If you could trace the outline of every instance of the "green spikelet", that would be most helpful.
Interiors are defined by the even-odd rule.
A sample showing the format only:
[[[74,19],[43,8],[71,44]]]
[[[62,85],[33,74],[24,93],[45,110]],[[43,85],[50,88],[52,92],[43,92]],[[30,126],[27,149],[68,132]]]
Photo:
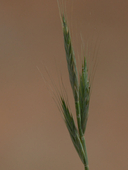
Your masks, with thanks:
[[[70,81],[74,96],[76,102],[78,100],[79,92],[78,94],[79,89],[78,80],[78,75],[77,71],[76,62],[74,51],[72,46],[71,39],[68,27],[67,26],[67,25],[64,15],[62,15],[62,23],[63,29],[64,43],[66,55],[67,63],[69,74]]]
[[[87,122],[88,116],[89,105],[90,97],[90,89],[88,77],[88,73],[86,60],[84,57],[84,63],[82,67],[82,72],[80,76],[80,80],[79,93],[80,108],[81,116],[81,125],[83,133],[85,132]]]
[[[79,87],[78,78],[76,62],[74,51],[72,46],[71,39],[69,31],[64,15],[62,15],[63,32],[64,39],[64,43],[66,54],[67,64],[68,68],[69,76],[70,81],[74,96],[76,112],[77,116],[77,120],[78,126],[80,137],[83,136],[81,126],[81,119],[80,112],[79,95]]]
[[[84,165],[86,163],[84,149],[80,139],[79,136],[78,132],[76,127],[72,116],[69,111],[68,107],[67,107],[65,102],[63,98],[61,98],[62,111],[64,116],[65,122],[70,135],[71,139],[78,154]]]

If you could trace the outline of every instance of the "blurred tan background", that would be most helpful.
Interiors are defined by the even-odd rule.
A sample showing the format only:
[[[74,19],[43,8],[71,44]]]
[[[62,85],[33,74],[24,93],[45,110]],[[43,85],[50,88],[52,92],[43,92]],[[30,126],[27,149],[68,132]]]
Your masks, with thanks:
[[[60,88],[59,81],[61,75],[67,92],[71,97],[64,49],[62,32],[57,3],[56,0],[23,0],[0,0],[0,170],[65,170],[77,170],[84,169],[82,164],[73,146],[64,122],[52,97],[51,85],[55,92],[56,86]],[[74,37],[74,42],[79,41],[81,33],[85,43],[89,41],[90,49],[95,49],[96,44],[97,58],[97,67],[91,95],[91,101],[90,106],[89,119],[85,136],[86,140],[90,170],[115,170],[128,170],[128,75],[128,0],[111,0],[106,1],[102,0],[93,1],[87,0],[77,0],[72,3],[67,2],[66,7],[72,34]],[[80,43],[76,44],[76,51],[80,54]],[[74,110],[73,103],[69,98],[72,111]],[[46,84],[42,78],[40,72],[42,73],[46,80]],[[48,75],[45,66],[47,67],[50,77]],[[95,55],[95,50],[91,53]],[[53,82],[49,81],[51,77]]]

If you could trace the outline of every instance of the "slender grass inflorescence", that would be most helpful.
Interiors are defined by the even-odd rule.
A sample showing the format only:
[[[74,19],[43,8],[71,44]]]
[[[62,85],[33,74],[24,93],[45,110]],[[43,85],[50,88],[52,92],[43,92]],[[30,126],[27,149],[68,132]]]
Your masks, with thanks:
[[[68,101],[63,94],[60,94],[53,82],[52,85],[54,85],[55,91],[55,92],[52,90],[53,93],[56,98],[58,107],[61,112],[62,112],[65,123],[70,135],[71,139],[76,150],[81,160],[84,165],[85,170],[89,170],[88,160],[84,135],[85,133],[88,117],[89,106],[90,96],[90,80],[88,75],[87,62],[85,55],[83,55],[84,61],[83,59],[82,66],[81,70],[79,74],[78,76],[78,74],[76,60],[69,29],[67,22],[67,18],[65,14],[65,9],[63,8],[63,11],[60,11],[60,15],[62,23],[62,27],[64,40],[64,46],[66,54],[67,66],[68,68],[69,78],[73,94],[75,105],[75,109],[76,113],[77,123],[75,123],[74,119],[70,110],[69,107]],[[63,0],[61,1],[63,6],[64,8],[64,3]],[[45,69],[47,73],[48,73],[46,69]],[[49,88],[51,89],[51,85]],[[59,6],[59,1],[58,4]]]
[[[84,64],[83,62],[81,73],[79,79],[78,77],[76,61],[74,52],[71,40],[71,38],[68,26],[64,14],[61,14],[62,25],[63,31],[64,40],[64,44],[68,69],[70,82],[72,89],[73,94],[75,103],[76,114],[77,120],[77,127],[75,124],[72,114],[71,114],[67,105],[64,98],[61,95],[61,104],[62,110],[67,128],[69,132],[71,138],[75,148],[78,154],[84,165],[85,169],[85,170],[89,170],[87,154],[85,140],[84,135],[86,127],[88,116],[89,105],[90,95],[90,89],[88,77],[87,64],[85,56],[84,59]],[[77,128],[78,126],[78,130]]]

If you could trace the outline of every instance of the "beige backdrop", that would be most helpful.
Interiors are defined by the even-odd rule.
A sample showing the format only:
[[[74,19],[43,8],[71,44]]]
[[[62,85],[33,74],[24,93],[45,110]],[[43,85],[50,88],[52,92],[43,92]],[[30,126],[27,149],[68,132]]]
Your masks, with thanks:
[[[67,130],[57,107],[52,98],[56,94],[56,86],[60,87],[60,76],[63,76],[63,82],[69,96],[71,96],[64,50],[61,24],[56,0],[0,0],[0,170],[76,170],[84,169],[82,164],[72,144]],[[85,136],[86,140],[90,170],[128,170],[128,75],[128,0],[110,0],[106,1],[102,0],[85,0],[80,0],[74,2],[72,6],[68,1],[67,6],[68,19],[69,23],[76,47],[76,51],[80,54],[80,33],[82,36],[86,45],[89,41],[90,52],[93,49],[92,55],[97,56],[97,66],[92,88],[89,119]],[[68,97],[74,117],[74,111],[73,102],[71,101],[72,97]],[[41,78],[45,76],[45,81]],[[95,61],[91,66],[94,67]],[[60,88],[61,93],[64,90]],[[40,71],[43,75],[41,77]],[[55,91],[54,95],[52,89]]]

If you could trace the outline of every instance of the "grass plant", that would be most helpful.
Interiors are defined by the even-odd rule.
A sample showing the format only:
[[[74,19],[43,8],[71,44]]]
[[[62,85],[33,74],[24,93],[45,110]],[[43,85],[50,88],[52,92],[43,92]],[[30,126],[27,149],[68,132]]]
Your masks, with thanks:
[[[71,36],[67,22],[66,16],[64,11],[60,11],[60,16],[62,25],[62,29],[64,40],[64,45],[66,57],[68,71],[69,75],[69,79],[71,86],[74,99],[75,106],[76,118],[77,119],[76,123],[71,112],[69,108],[69,105],[66,98],[65,99],[64,95],[59,94],[58,96],[58,91],[53,92],[53,93],[57,92],[57,95],[56,93],[58,103],[57,104],[59,108],[59,109],[62,113],[65,123],[69,133],[74,146],[84,166],[84,170],[89,170],[89,166],[87,154],[86,145],[84,136],[86,129],[87,124],[89,107],[90,97],[90,80],[88,74],[87,63],[87,59],[85,56],[81,56],[83,57],[83,61],[81,69],[79,75],[78,72],[77,65],[74,50],[72,43]],[[53,82],[52,85],[54,84]]]
[[[85,56],[83,56],[84,60],[83,61],[80,75],[78,75],[76,60],[74,51],[71,39],[71,37],[66,18],[64,13],[60,13],[61,20],[62,22],[62,26],[64,41],[64,45],[66,56],[69,78],[74,98],[75,108],[77,121],[76,125],[74,119],[67,103],[64,97],[60,95],[60,100],[61,110],[63,114],[65,122],[66,125],[72,141],[75,148],[81,160],[84,165],[84,170],[89,170],[89,167],[87,153],[85,140],[84,136],[86,128],[88,117],[89,106],[90,96],[90,90],[88,74],[87,63]]]

